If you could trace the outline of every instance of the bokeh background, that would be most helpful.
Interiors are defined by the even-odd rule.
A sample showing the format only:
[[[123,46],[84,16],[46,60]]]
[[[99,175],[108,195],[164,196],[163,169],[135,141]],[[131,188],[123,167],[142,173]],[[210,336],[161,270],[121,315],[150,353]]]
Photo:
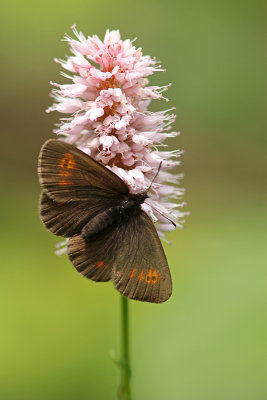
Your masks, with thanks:
[[[61,41],[65,33],[72,34],[70,26],[74,24],[86,35],[98,34],[102,39],[107,28],[120,29],[123,39],[139,37],[135,44],[142,47],[145,54],[156,56],[167,69],[167,73],[157,73],[150,81],[158,86],[172,82],[167,107],[177,107],[176,129],[183,134],[169,143],[171,147],[185,149],[181,171],[185,172],[186,202],[191,213],[183,229],[167,235],[173,246],[164,245],[172,272],[174,289],[172,298],[162,306],[131,302],[131,345],[133,398],[152,400],[267,400],[266,231],[266,123],[264,119],[266,83],[263,51],[266,2],[258,1],[123,0],[111,1],[28,1],[12,0],[1,4],[1,169],[1,202],[0,337],[0,400],[104,400],[115,399],[119,378],[119,370],[109,356],[110,348],[119,354],[120,314],[119,295],[110,284],[96,284],[80,277],[65,256],[54,256],[55,237],[41,226],[38,215],[39,186],[36,173],[38,152],[43,142],[54,135],[52,130],[59,117],[56,113],[46,114],[45,110],[51,103],[49,81],[64,82],[59,65],[53,62],[54,57],[62,58],[69,53],[67,44]],[[153,101],[152,110],[165,108],[167,103]]]

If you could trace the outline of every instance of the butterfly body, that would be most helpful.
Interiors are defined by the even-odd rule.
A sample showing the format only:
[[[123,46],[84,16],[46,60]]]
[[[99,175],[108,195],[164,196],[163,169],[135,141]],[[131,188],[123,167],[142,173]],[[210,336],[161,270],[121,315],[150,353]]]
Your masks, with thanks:
[[[146,192],[139,194],[131,194],[124,200],[91,218],[82,230],[82,236],[84,239],[88,239],[93,236],[99,234],[108,227],[112,225],[116,221],[120,220],[121,222],[128,221],[131,216],[139,214],[141,211],[141,205],[148,196],[147,196]]]
[[[143,210],[141,206],[148,196],[147,192],[135,194],[130,193],[127,185],[114,173],[87,155],[68,143],[57,140],[48,140],[43,146],[40,153],[38,168],[40,183],[43,188],[40,204],[40,210],[41,220],[50,231],[57,235],[69,238],[68,253],[70,260],[77,270],[86,277],[98,282],[112,280],[116,288],[125,296],[138,300],[159,303],[167,300],[171,294],[171,279],[167,261],[154,225],[150,218]]]

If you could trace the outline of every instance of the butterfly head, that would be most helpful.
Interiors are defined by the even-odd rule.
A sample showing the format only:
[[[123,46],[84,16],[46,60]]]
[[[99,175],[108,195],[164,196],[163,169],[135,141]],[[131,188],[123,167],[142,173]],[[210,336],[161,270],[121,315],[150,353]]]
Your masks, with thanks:
[[[136,204],[141,205],[149,196],[147,195],[147,191],[143,192],[131,195],[131,197],[135,202]]]

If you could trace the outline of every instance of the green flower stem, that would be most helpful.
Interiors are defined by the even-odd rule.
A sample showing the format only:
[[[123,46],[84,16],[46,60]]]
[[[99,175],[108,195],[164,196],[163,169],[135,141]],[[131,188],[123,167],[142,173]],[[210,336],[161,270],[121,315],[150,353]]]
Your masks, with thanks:
[[[128,306],[129,300],[125,297],[121,296],[121,319],[122,317],[121,324],[121,360],[120,364],[121,372],[121,383],[119,388],[118,395],[119,400],[131,400],[130,381],[131,372],[130,368],[129,345],[129,313]]]

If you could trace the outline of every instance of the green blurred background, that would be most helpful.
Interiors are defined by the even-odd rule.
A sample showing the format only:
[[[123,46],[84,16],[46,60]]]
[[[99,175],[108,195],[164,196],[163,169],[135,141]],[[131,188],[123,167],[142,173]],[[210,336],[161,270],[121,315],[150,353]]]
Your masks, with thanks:
[[[44,229],[38,218],[38,199],[40,190],[36,174],[38,152],[43,142],[53,136],[52,130],[60,115],[56,113],[46,114],[45,109],[51,104],[49,80],[64,83],[59,65],[53,62],[54,57],[62,58],[69,53],[67,44],[61,41],[65,32],[72,35],[70,27],[74,22],[85,35],[98,34],[102,39],[107,28],[120,29],[123,39],[139,37],[135,45],[143,47],[144,54],[156,56],[167,69],[167,73],[157,73],[150,82],[161,85],[172,82],[167,107],[177,106],[176,130],[181,130],[182,136],[169,142],[172,147],[185,149],[181,171],[185,172],[186,201],[191,212],[184,229],[168,235],[174,245],[165,247],[172,273],[174,290],[171,299],[163,305],[152,305],[131,301],[131,351],[133,375],[132,381],[134,400],[267,400],[266,233],[266,139],[264,114],[265,74],[263,50],[266,9],[264,1],[128,1],[22,1],[5,1],[1,7],[1,123],[1,243],[0,302],[1,313],[0,348],[0,400],[103,400],[115,399],[120,373],[108,354],[111,347],[119,354],[120,298],[111,284],[96,284],[79,276],[66,258],[54,256],[55,237]],[[166,102],[153,102],[151,110],[166,109]]]

